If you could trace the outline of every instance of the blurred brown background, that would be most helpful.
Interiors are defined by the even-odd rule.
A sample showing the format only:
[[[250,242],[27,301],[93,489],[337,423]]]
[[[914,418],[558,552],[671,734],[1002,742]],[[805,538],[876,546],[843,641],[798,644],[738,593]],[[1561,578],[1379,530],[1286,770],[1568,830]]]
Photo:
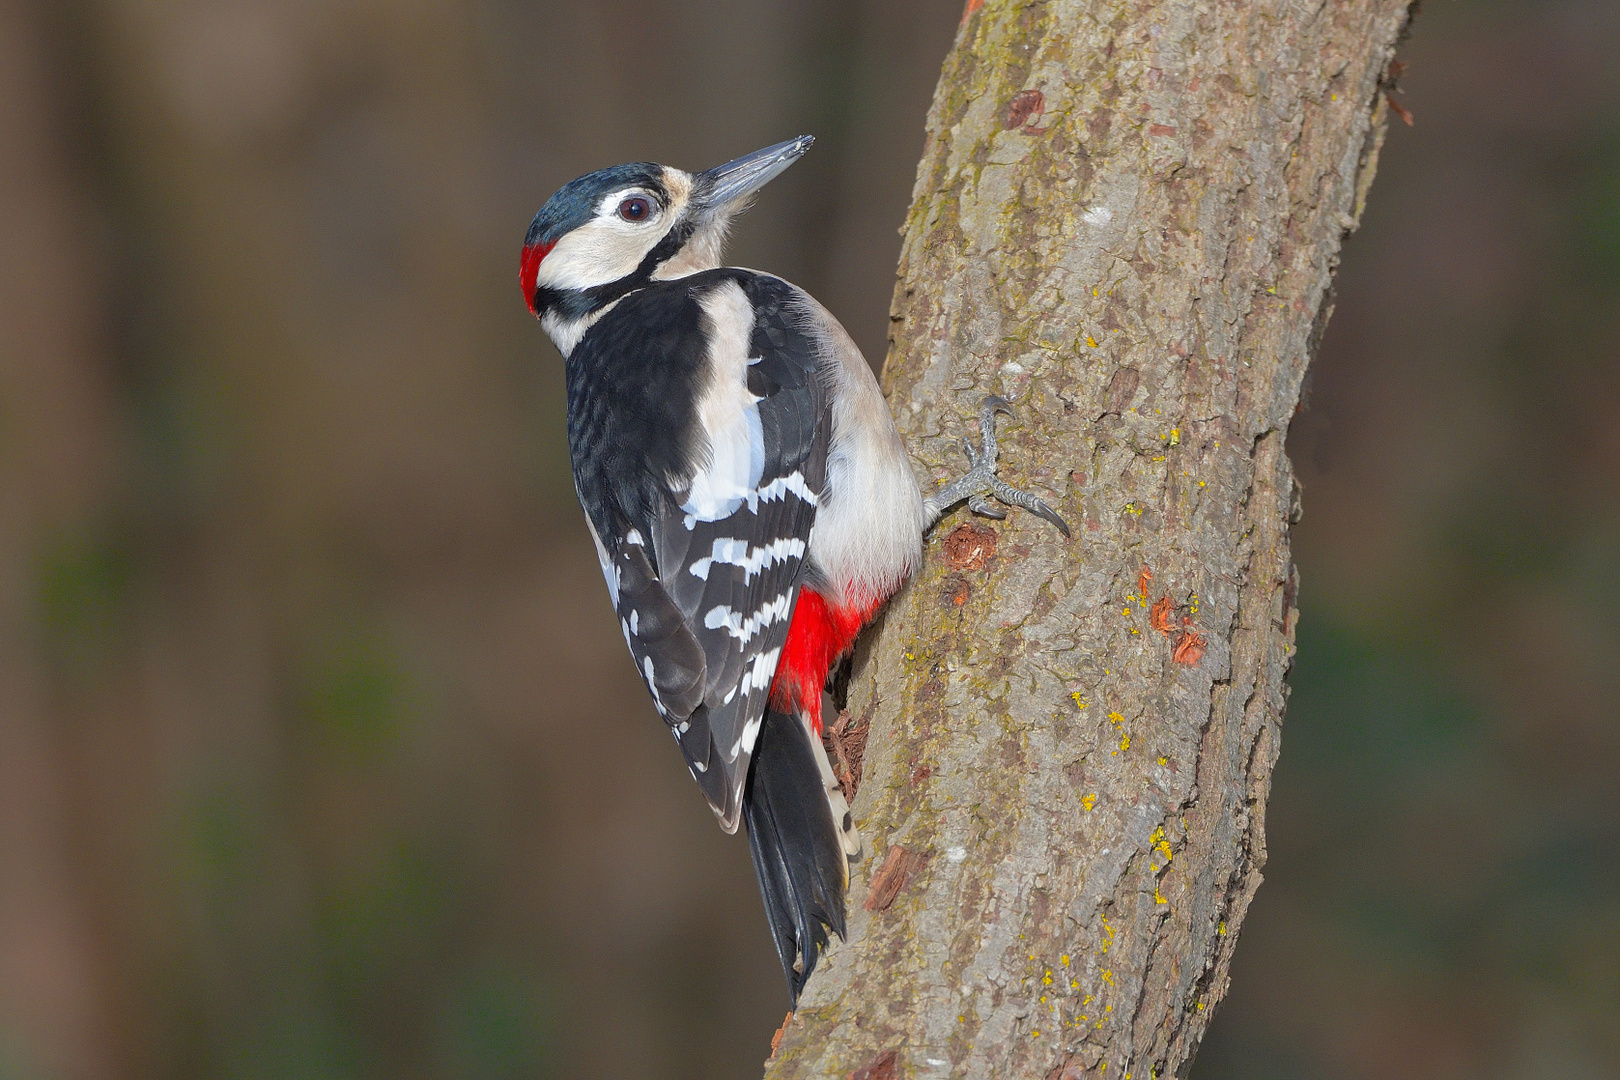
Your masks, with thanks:
[[[648,157],[695,169],[804,131],[820,140],[740,224],[732,257],[795,278],[831,306],[873,358],[881,355],[894,262],[929,96],[961,11],[949,2],[576,0],[12,0],[0,8],[0,1080],[741,1077],[755,1075],[786,1002],[742,840],[719,834],[633,677],[608,609],[566,471],[559,364],[517,294],[516,252],[531,214],[558,184],[593,167]],[[1345,250],[1337,311],[1289,443],[1306,485],[1300,649],[1270,821],[1273,858],[1234,965],[1234,987],[1195,1078],[1614,1078],[1620,1064],[1620,6],[1609,0],[1431,0],[1403,53],[1416,128],[1393,130],[1365,225]]]

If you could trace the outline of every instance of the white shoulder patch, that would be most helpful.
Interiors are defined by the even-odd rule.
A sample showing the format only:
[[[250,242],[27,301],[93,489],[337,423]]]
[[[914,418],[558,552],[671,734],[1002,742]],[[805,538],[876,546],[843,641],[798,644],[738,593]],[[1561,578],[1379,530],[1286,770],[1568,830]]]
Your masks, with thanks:
[[[682,509],[691,521],[715,521],[733,514],[756,490],[763,473],[765,450],[757,400],[747,389],[747,371],[754,318],[753,309],[741,287],[729,281],[705,295],[701,302],[712,328],[707,381],[698,402],[698,420],[707,438],[707,453],[692,477]]]

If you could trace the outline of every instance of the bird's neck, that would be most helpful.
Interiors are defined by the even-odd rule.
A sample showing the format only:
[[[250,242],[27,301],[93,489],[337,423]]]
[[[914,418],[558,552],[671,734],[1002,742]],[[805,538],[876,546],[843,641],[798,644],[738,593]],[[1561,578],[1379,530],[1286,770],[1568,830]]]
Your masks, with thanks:
[[[567,359],[582,337],[599,319],[612,310],[623,296],[621,295],[591,310],[579,314],[556,308],[548,309],[540,321],[543,328],[563,357]]]
[[[653,280],[671,280],[718,268],[721,264],[725,228],[711,228],[699,231],[672,257],[657,267],[652,274]]]

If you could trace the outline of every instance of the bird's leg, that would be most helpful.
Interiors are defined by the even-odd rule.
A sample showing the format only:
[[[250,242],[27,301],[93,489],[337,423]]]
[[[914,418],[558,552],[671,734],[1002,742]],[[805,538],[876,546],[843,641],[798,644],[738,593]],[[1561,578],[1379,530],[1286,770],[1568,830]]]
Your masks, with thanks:
[[[992,495],[1001,503],[1021,507],[1052,523],[1067,537],[1071,533],[1065,521],[1038,496],[1011,487],[996,475],[997,448],[995,430],[995,417],[998,411],[1013,415],[1011,404],[998,396],[987,396],[981,404],[979,415],[981,446],[977,451],[965,437],[962,444],[971,468],[963,475],[924,500],[930,521],[935,521],[944,511],[965,499],[973,512],[996,519],[1005,518],[1006,512],[990,503],[985,496]]]

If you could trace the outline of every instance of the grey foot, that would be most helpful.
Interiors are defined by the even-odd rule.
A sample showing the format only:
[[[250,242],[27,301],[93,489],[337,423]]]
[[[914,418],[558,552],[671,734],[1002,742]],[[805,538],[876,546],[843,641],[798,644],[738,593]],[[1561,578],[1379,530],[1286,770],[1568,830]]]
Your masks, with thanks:
[[[962,444],[971,466],[966,474],[924,500],[931,520],[935,520],[947,509],[965,500],[974,513],[997,519],[1005,518],[1006,511],[992,504],[985,496],[992,495],[1003,504],[1022,507],[1056,526],[1067,538],[1071,532],[1065,521],[1040,498],[1007,485],[995,473],[997,450],[995,431],[995,416],[998,411],[1013,415],[1012,406],[999,396],[987,396],[981,404],[979,418],[982,447],[977,451],[965,437]]]

